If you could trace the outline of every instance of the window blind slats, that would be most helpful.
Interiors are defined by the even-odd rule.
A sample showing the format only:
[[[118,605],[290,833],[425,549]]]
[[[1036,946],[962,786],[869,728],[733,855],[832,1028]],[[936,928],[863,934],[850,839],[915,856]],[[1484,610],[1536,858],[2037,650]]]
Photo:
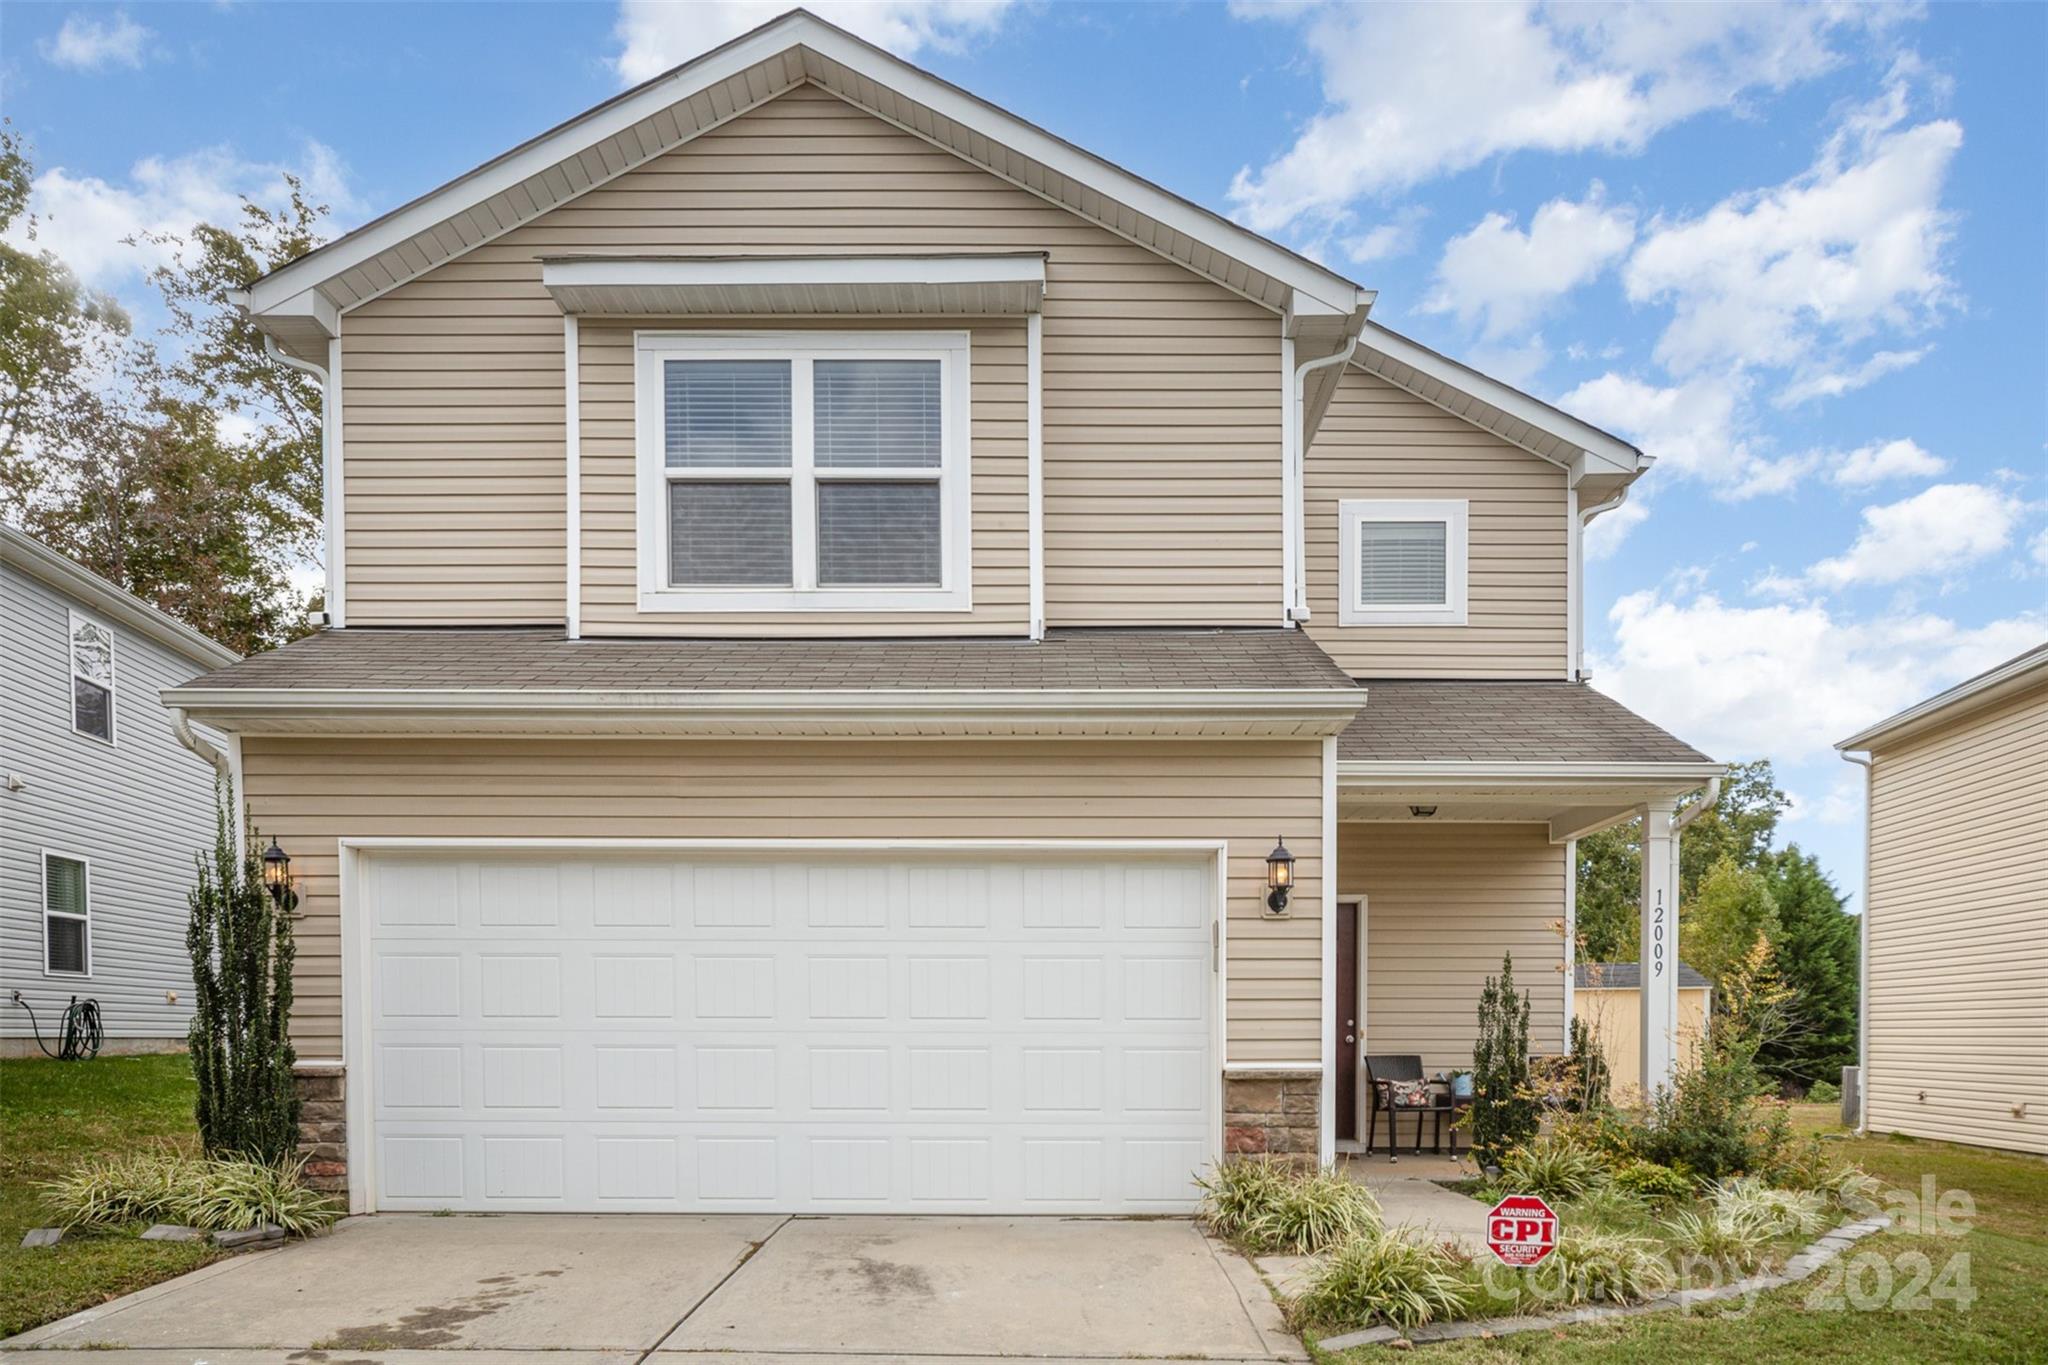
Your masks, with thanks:
[[[786,360],[671,360],[664,363],[665,461],[672,468],[699,466],[784,467],[791,463],[792,391],[791,363]]]
[[[45,907],[51,913],[83,917],[88,914],[85,864],[78,860],[52,855],[45,858]]]
[[[935,483],[879,484],[829,483],[818,487],[818,580],[824,586],[938,586],[941,582],[940,487]]]
[[[669,485],[671,582],[681,586],[787,586],[791,583],[792,545],[791,492],[787,483],[682,482]]]
[[[1447,526],[1441,521],[1360,521],[1358,531],[1360,551],[1360,604],[1366,606],[1441,606],[1447,603]]]
[[[832,467],[938,467],[942,459],[941,367],[938,361],[893,359],[889,360],[817,360],[813,367],[816,464]]]

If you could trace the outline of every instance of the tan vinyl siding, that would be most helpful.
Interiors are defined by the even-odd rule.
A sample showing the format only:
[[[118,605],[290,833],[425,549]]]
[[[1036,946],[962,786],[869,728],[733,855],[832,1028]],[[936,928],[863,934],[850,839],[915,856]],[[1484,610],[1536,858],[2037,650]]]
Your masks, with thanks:
[[[812,87],[801,87],[349,313],[344,320],[349,613],[352,624],[551,622],[564,618],[562,322],[539,280],[539,256],[576,253],[803,254],[1035,251],[1049,253],[1043,364],[1047,609],[1051,624],[1277,624],[1281,607],[1280,324],[1275,314]],[[1027,591],[1017,469],[1024,440],[1022,361],[1014,321],[975,335],[975,462],[992,461],[986,495],[976,468],[974,615],[774,620],[785,629],[899,634],[1021,629]],[[586,631],[735,633],[734,617],[634,616],[620,596],[622,562],[614,465],[621,448],[619,375],[602,349],[585,363],[586,513]]]
[[[1499,975],[1504,953],[1513,952],[1516,983],[1531,996],[1530,1046],[1535,1054],[1563,1051],[1563,914],[1566,864],[1564,847],[1549,843],[1546,826],[1504,823],[1432,824],[1414,821],[1397,823],[1342,822],[1338,834],[1338,895],[1366,897],[1364,933],[1366,964],[1366,1050],[1370,1053],[1420,1054],[1427,1072],[1471,1065],[1479,994],[1488,975]]]
[[[1596,1038],[1609,1070],[1609,1095],[1618,1103],[1636,1103],[1641,1097],[1641,989],[1597,989],[1579,986],[1574,992],[1574,1015]],[[1681,1070],[1698,1064],[1707,1030],[1709,990],[1704,987],[1679,987],[1677,1035]]]
[[[341,1052],[337,839],[374,836],[536,838],[1227,839],[1230,844],[1228,1050],[1230,1061],[1315,1061],[1319,1056],[1322,747],[1319,741],[1087,742],[522,740],[298,740],[248,738],[242,754],[251,818],[290,852],[302,895],[294,1040],[304,1058],[334,1058]],[[1278,832],[1298,854],[1298,888],[1287,920],[1261,919],[1266,854]]]
[[[1567,672],[1568,509],[1565,471],[1377,378],[1348,367],[1307,456],[1304,553],[1312,637],[1349,672],[1358,677],[1560,678]],[[1461,626],[1340,626],[1339,621],[1339,501],[1355,499],[1437,499],[1469,499],[1468,624]]]
[[[2048,1153],[2048,682],[1874,755],[1870,829],[1867,1113],[1873,1130]]]

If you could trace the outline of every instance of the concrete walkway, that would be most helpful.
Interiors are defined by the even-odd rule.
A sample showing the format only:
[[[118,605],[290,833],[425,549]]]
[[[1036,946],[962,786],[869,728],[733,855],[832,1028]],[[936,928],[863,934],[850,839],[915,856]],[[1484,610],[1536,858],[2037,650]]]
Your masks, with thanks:
[[[237,1257],[3,1342],[8,1360],[57,1365],[43,1349],[120,1349],[119,1365],[255,1365],[256,1361],[309,1365],[427,1365],[461,1351],[460,1365],[627,1365],[715,1354],[719,1365],[786,1365],[1029,1356],[1036,1361],[1195,1358],[1263,1364],[1306,1359],[1252,1265],[1183,1219],[468,1216],[385,1215],[351,1220],[316,1240]]]

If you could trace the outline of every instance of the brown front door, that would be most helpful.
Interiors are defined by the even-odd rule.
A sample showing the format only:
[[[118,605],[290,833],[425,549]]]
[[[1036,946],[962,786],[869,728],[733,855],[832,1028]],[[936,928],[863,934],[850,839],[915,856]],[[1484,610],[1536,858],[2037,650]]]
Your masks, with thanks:
[[[1358,1066],[1357,1055],[1359,990],[1357,959],[1359,906],[1353,901],[1338,904],[1335,939],[1335,1002],[1332,1047],[1336,1062],[1334,1134],[1338,1140],[1356,1140]]]

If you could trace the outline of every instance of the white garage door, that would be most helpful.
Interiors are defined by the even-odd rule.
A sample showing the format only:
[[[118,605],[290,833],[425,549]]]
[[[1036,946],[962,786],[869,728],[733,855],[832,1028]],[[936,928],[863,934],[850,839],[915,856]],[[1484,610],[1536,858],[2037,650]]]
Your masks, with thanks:
[[[890,855],[768,860],[695,856],[574,859],[377,853],[362,863],[368,976],[370,1151],[377,1205],[383,1209],[1090,1212],[1187,1210],[1195,1199],[1192,1176],[1211,1159],[1220,1086],[1212,1053],[1214,860],[1129,857],[994,860]]]

